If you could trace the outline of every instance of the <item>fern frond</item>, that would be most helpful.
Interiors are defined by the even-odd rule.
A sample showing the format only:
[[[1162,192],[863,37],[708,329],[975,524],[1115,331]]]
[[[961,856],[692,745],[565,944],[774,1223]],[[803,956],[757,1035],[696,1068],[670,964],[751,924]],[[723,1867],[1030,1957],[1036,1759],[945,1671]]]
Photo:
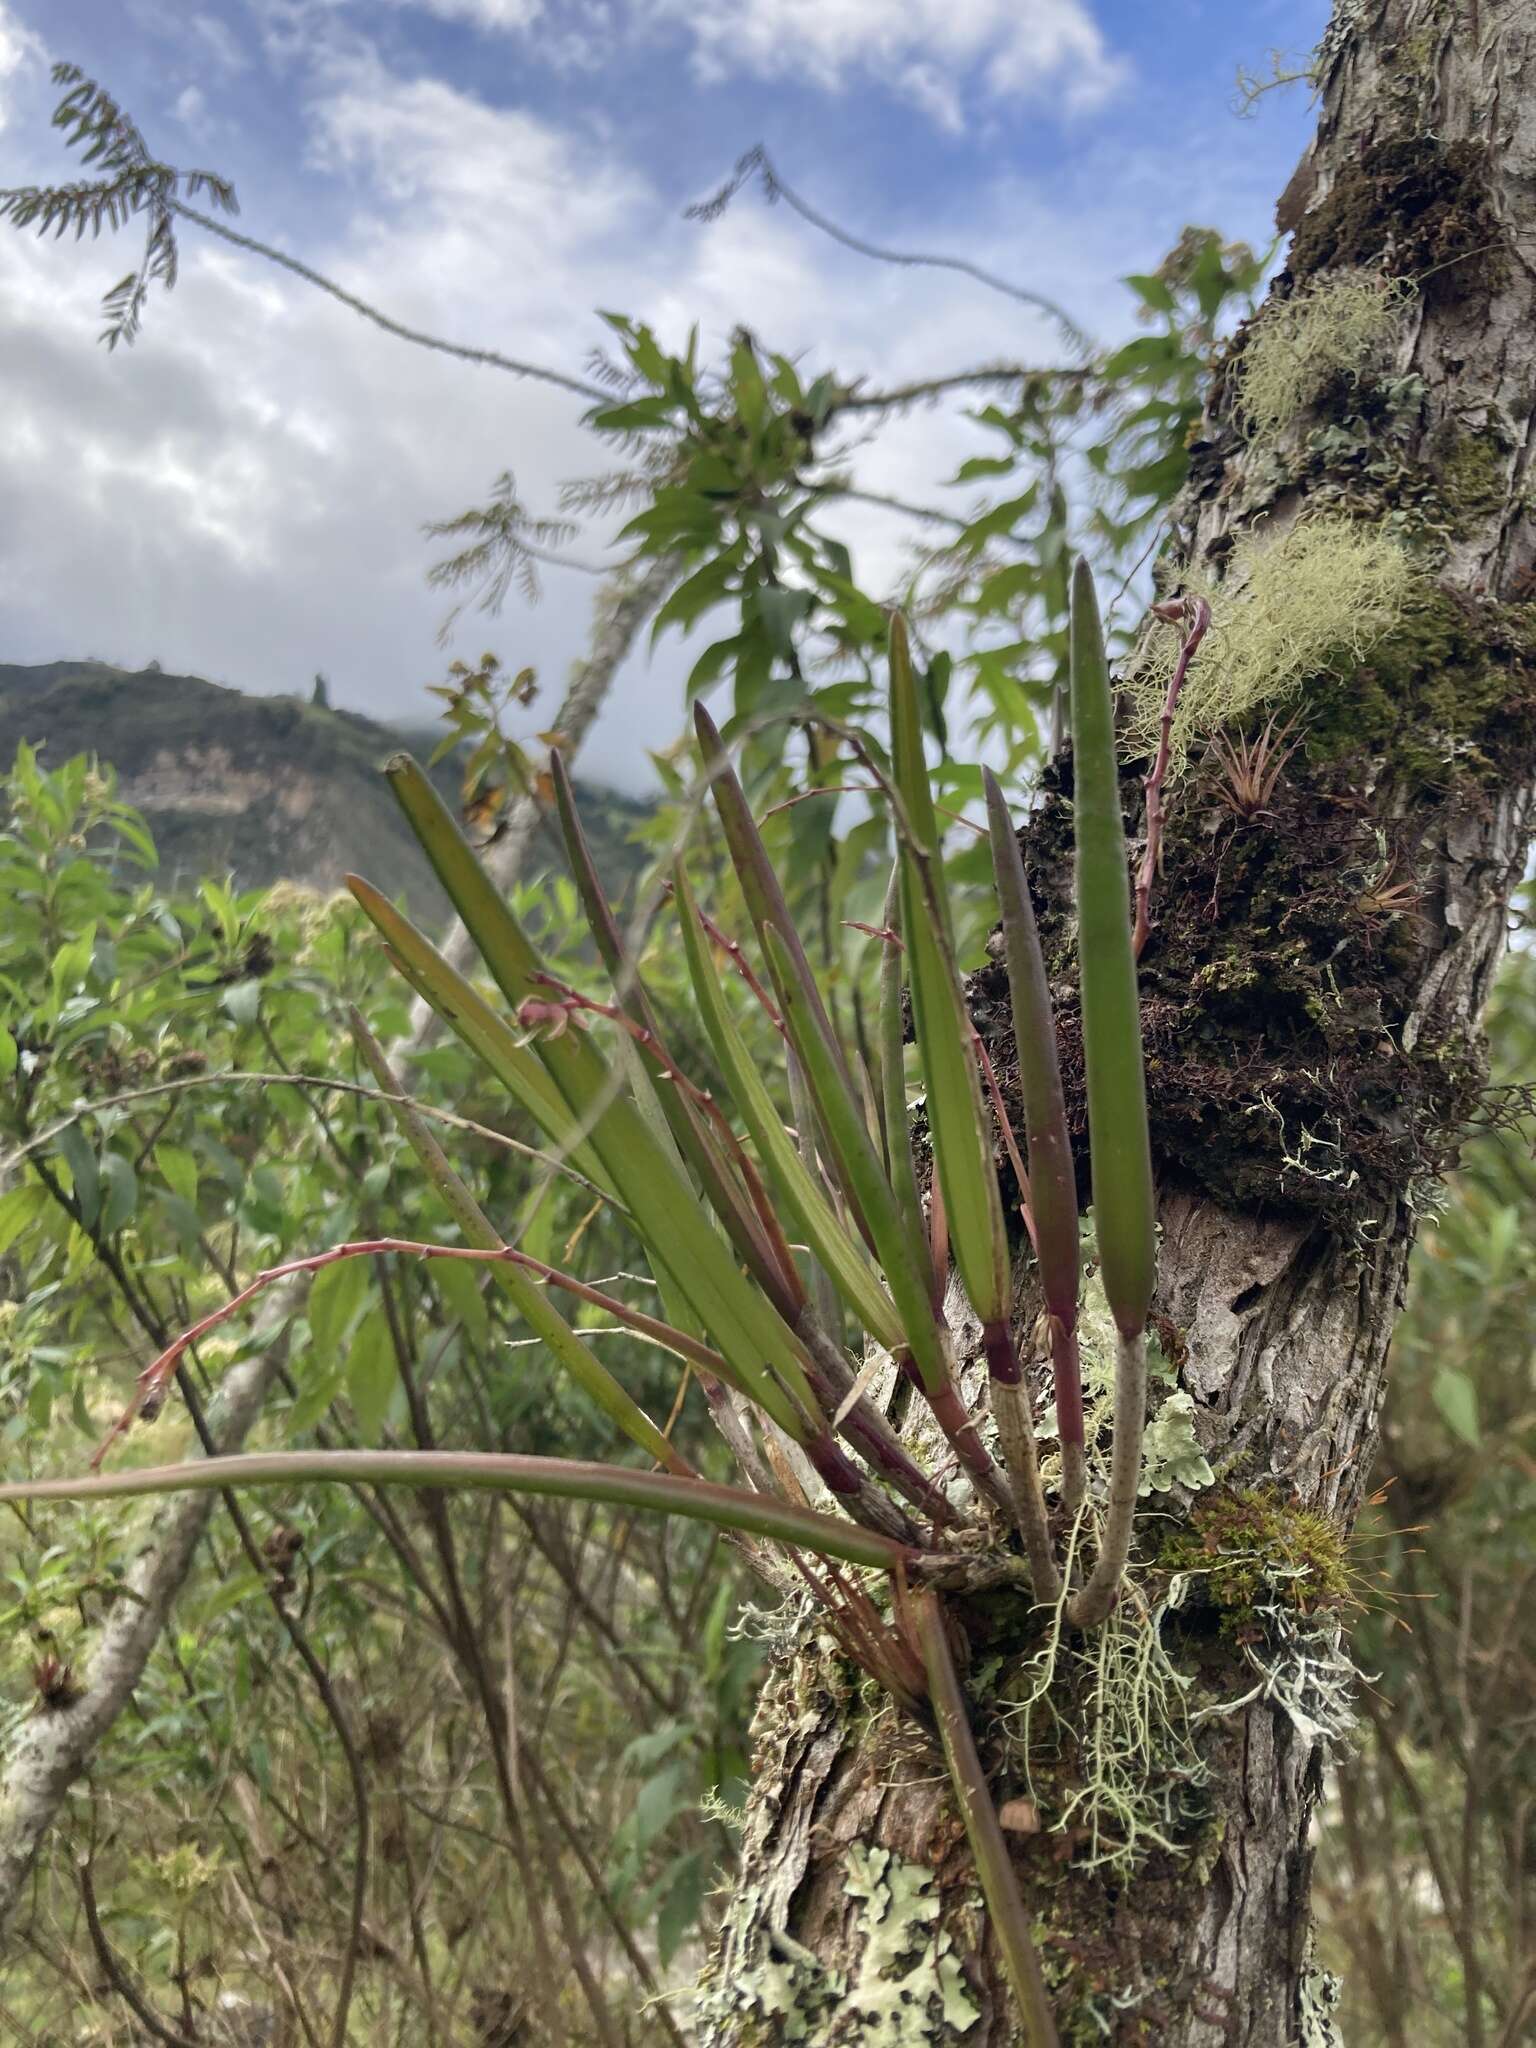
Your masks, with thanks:
[[[154,157],[135,122],[106,89],[70,62],[55,63],[51,77],[63,91],[51,124],[63,132],[66,147],[79,151],[86,166],[100,166],[101,176],[71,183],[0,190],[0,218],[19,230],[60,237],[73,228],[76,239],[119,231],[141,217],[146,225],[144,251],[138,264],[103,296],[104,329],[100,338],[111,348],[136,339],[151,286],[175,287],[180,259],[173,218],[182,206],[196,199],[225,214],[239,212],[233,184],[207,169],[183,171]]]

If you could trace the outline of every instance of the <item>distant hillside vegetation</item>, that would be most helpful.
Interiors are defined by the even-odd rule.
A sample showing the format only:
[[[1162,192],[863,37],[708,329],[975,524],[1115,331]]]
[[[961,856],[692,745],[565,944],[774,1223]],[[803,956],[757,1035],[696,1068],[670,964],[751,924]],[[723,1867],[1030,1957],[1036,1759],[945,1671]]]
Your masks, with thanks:
[[[425,761],[439,734],[424,725],[395,729],[349,711],[325,709],[289,696],[254,696],[195,677],[148,670],[133,672],[88,660],[27,666],[0,664],[0,768],[8,767],[21,740],[42,748],[48,765],[86,752],[116,766],[121,798],[143,812],[159,848],[163,880],[173,886],[232,872],[242,889],[288,879],[327,889],[338,887],[346,870],[360,872],[391,896],[404,895],[419,918],[434,925],[446,917],[446,904],[379,771],[386,757],[404,745]],[[608,791],[583,786],[581,806],[608,887],[625,890],[643,864],[642,850],[628,841],[648,807]],[[450,758],[433,771],[451,805],[457,796],[457,772]],[[557,856],[550,840],[543,859],[552,865]]]

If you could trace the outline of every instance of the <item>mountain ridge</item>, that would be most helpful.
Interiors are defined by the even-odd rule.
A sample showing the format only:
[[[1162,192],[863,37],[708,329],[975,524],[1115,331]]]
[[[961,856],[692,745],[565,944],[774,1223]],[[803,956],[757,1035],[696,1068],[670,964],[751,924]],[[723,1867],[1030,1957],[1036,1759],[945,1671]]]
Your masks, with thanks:
[[[42,748],[45,766],[87,753],[116,768],[119,797],[143,813],[160,853],[162,877],[173,887],[193,884],[207,874],[232,874],[242,890],[282,879],[334,890],[349,869],[365,875],[391,897],[403,897],[420,921],[437,926],[447,915],[447,904],[380,771],[386,757],[404,748],[425,759],[439,736],[425,720],[395,725],[291,696],[255,696],[200,677],[85,660],[0,665],[0,767],[8,768],[21,741]],[[646,857],[630,836],[651,810],[646,803],[591,785],[580,785],[583,813],[604,878],[616,893],[625,893]],[[458,796],[458,769],[450,756],[430,771],[450,805]],[[551,841],[543,866],[555,865],[558,851]]]

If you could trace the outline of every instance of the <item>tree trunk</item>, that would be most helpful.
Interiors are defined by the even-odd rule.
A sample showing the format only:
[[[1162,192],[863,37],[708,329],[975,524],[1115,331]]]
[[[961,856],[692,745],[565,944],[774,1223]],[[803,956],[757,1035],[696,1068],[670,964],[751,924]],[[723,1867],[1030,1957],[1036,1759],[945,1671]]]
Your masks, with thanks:
[[[1232,810],[1209,754],[1175,786],[1142,983],[1161,1230],[1157,1329],[1212,1471],[1149,1499],[1131,1592],[1102,1638],[1065,1643],[1026,1740],[1017,1709],[1049,1632],[1015,1591],[956,1603],[972,1647],[970,1686],[978,1739],[999,1800],[1032,1796],[1039,1826],[1013,1837],[1063,2040],[1259,2048],[1331,2041],[1330,1986],[1309,1964],[1309,1830],[1329,1747],[1347,1718],[1347,1535],[1367,1485],[1388,1345],[1418,1217],[1474,1103],[1481,1076],[1479,1023],[1529,839],[1536,746],[1536,534],[1529,501],[1536,377],[1536,4],[1527,0],[1341,0],[1321,51],[1322,108],[1316,141],[1281,202],[1291,263],[1222,363],[1176,516],[1163,590],[1227,583],[1235,620],[1253,548],[1321,515],[1401,539],[1415,575],[1404,609],[1357,665],[1298,677],[1298,746],[1256,818]],[[783,2041],[1002,2044],[1021,2039],[989,1942],[960,1823],[933,1744],[870,1700],[823,1644],[806,1631],[786,1644],[762,1699],[739,1885],[703,2000],[700,2039],[711,2048]],[[1323,283],[1361,273],[1405,281],[1377,354],[1342,363],[1261,437],[1240,416],[1244,356]],[[1056,996],[1069,1097],[1081,1063],[1069,939],[1070,761],[1063,763],[1023,837]],[[973,1014],[1005,1079],[1011,1070],[1004,983],[989,969],[973,985]],[[1115,1716],[1141,1714],[1125,1743],[1141,1782],[1116,1778]],[[1233,660],[1234,638],[1213,630],[1205,661]],[[1139,820],[1139,776],[1126,776],[1128,818]],[[1021,1273],[1021,1328],[1035,1305]]]

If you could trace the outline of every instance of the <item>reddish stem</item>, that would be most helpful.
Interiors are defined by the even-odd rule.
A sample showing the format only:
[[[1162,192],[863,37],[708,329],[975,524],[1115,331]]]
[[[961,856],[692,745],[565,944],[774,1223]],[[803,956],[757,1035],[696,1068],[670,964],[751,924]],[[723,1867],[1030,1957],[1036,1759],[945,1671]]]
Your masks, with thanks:
[[[725,1364],[718,1353],[693,1338],[512,1247],[490,1248],[451,1246],[389,1237],[347,1243],[259,1272],[246,1287],[180,1335],[139,1374],[132,1399],[101,1442],[91,1460],[92,1469],[98,1469],[111,1445],[125,1432],[148,1400],[165,1388],[187,1350],[230,1319],[267,1287],[287,1278],[314,1272],[345,1259],[390,1254],[516,1265],[613,1314],[615,1318],[713,1375]]]
[[[1171,623],[1182,620],[1188,628],[1167,689],[1161,713],[1159,745],[1152,768],[1145,781],[1147,828],[1146,845],[1135,889],[1134,956],[1139,959],[1150,934],[1150,896],[1160,864],[1164,824],[1163,792],[1171,753],[1171,732],[1178,701],[1193,657],[1212,621],[1210,606],[1204,598],[1188,597],[1175,603],[1151,607],[1155,616]]]
[[[1038,1258],[1038,1240],[1031,1205],[1029,1176],[1021,1155],[996,1074],[984,1041],[973,1026],[971,1033],[974,1051],[981,1068],[992,1106],[1019,1191],[1019,1208],[1032,1246]]]
[[[1006,1513],[1012,1514],[1013,1505],[1009,1489],[999,1468],[979,1436],[974,1420],[967,1411],[957,1389],[952,1383],[933,1391],[926,1389],[919,1378],[917,1382],[947,1440],[970,1476],[977,1490]]]
[[[801,1446],[813,1469],[831,1493],[843,1504],[854,1519],[911,1548],[917,1548],[915,1530],[900,1509],[866,1479],[828,1432],[809,1436]]]
[[[736,971],[757,1001],[780,1036],[786,1036],[783,1020],[766,989],[752,968],[740,944],[731,938],[701,909],[695,906],[695,914],[701,927],[714,944],[725,953]]]

